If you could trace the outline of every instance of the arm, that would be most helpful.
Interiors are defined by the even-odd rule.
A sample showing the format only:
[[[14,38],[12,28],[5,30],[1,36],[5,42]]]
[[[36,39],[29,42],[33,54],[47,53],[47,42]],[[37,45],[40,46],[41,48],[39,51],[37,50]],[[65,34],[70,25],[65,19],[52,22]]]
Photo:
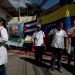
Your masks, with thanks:
[[[43,31],[43,37],[45,37],[45,33]]]
[[[69,38],[67,37],[65,37],[64,40],[65,49],[68,49],[69,45]]]
[[[41,45],[45,46],[45,33],[43,31],[42,34],[44,43]]]
[[[8,40],[8,34],[6,29],[4,27],[1,31],[0,43],[1,42],[6,43]]]
[[[71,30],[67,32],[67,35],[70,37],[72,37],[73,34],[75,34],[75,28],[73,29],[71,29]]]
[[[54,30],[53,28],[49,33],[49,36],[54,35],[55,35]]]
[[[54,29],[53,29],[49,32],[48,41],[49,39],[48,43],[51,44],[56,33]]]
[[[35,33],[33,33],[32,37],[32,41],[34,44],[35,40]]]
[[[54,35],[53,33],[49,32],[49,36]]]
[[[69,38],[66,32],[64,30],[64,45],[67,50],[69,46]]]

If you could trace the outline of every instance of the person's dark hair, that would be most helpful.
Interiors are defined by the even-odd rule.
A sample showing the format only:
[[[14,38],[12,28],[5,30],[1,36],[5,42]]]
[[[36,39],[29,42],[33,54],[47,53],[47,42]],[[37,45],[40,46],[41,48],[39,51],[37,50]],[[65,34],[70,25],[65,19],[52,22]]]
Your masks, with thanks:
[[[0,17],[0,22],[4,22],[4,19]]]
[[[3,25],[6,29],[6,21],[2,18],[0,16],[0,22],[3,22]]]

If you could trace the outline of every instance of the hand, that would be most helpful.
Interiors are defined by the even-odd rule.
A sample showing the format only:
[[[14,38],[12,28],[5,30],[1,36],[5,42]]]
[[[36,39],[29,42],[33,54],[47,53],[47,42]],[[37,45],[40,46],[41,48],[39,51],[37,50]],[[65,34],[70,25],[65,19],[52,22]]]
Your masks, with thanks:
[[[65,50],[68,50],[68,47],[65,47]]]
[[[41,46],[45,46],[44,42],[42,45],[41,43]]]
[[[44,50],[46,50],[46,45],[44,44],[40,45],[44,47]]]

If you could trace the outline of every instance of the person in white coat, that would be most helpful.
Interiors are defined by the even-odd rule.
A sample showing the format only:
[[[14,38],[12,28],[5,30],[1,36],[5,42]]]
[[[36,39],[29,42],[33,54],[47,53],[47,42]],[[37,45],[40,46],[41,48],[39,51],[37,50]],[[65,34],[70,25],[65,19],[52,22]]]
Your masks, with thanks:
[[[33,38],[33,42],[35,46],[35,58],[36,62],[41,62],[42,58],[42,54],[44,47],[44,40],[45,34],[44,33],[41,29],[41,25],[37,25],[37,29],[35,33],[34,31],[32,38]]]
[[[52,59],[51,59],[51,70],[54,70],[55,67],[55,61],[57,57],[57,68],[59,71],[62,72],[62,69],[61,69],[61,56],[64,49],[66,48],[65,46],[68,46],[66,45],[66,42],[63,41],[66,39],[67,42],[67,37],[68,37],[65,31],[63,30],[63,23],[62,22],[58,22],[56,28],[52,29],[49,34],[50,36],[53,35],[53,39],[52,39],[51,47],[52,47],[52,52],[53,54],[52,54]],[[64,38],[66,38],[64,39]]]
[[[3,23],[4,21],[1,17],[0,19],[0,75],[6,75],[6,72],[5,65],[7,62],[7,50],[5,46],[5,44],[8,40],[8,35],[7,30],[3,27]]]

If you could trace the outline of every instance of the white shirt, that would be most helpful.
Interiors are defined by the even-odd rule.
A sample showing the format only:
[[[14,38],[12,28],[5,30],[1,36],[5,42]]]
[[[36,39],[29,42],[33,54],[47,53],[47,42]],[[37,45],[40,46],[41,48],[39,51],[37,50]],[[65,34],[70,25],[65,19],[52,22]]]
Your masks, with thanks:
[[[2,65],[6,63],[7,61],[7,51],[6,47],[2,46],[0,46],[0,65]],[[2,26],[0,26],[0,35],[1,33],[0,39],[0,43],[2,42],[6,43],[4,42],[8,41],[8,34],[6,29]]]
[[[64,37],[67,37],[67,35],[65,31],[61,29],[59,32],[57,29],[53,29],[49,32],[55,35],[54,36],[51,44],[52,47],[64,49]]]
[[[34,42],[35,46],[42,46],[43,43],[44,45],[44,39],[43,39],[45,36],[44,32],[40,30],[41,31],[38,31],[34,32],[33,36],[32,36],[34,40],[35,38]]]

